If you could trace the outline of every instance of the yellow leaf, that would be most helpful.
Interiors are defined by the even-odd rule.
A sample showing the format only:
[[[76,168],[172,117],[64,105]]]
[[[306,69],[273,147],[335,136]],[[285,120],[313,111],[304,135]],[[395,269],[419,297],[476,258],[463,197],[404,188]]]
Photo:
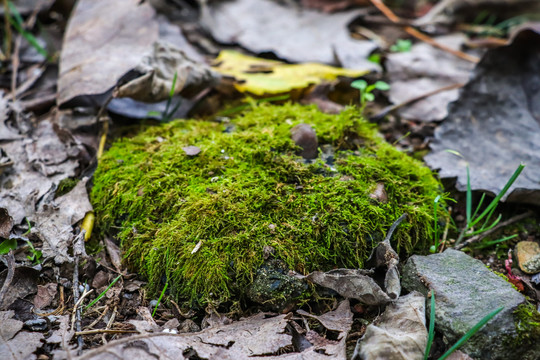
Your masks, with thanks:
[[[246,92],[256,95],[265,95],[285,93],[294,90],[303,89],[311,85],[320,83],[324,80],[333,80],[340,76],[355,78],[367,74],[370,70],[354,70],[346,69],[315,63],[291,64],[244,55],[238,52],[229,50],[226,50],[221,52],[215,60],[214,70],[222,74],[232,76],[236,79],[234,85],[237,90],[243,93]]]

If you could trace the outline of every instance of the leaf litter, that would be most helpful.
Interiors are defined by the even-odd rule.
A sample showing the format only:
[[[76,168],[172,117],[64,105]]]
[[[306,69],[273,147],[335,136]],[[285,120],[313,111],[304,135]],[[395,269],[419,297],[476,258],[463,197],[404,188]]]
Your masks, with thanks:
[[[364,309],[360,304],[388,305],[383,315],[361,332],[366,334],[359,343],[364,358],[385,356],[388,343],[394,343],[394,350],[421,356],[426,322],[421,314],[423,299],[412,293],[402,297],[397,266],[399,259],[388,241],[382,242],[375,252],[369,270],[337,269],[327,273],[314,272],[307,277],[315,283],[333,289],[347,299],[328,312],[318,315],[301,310],[282,315],[261,313],[235,322],[211,309],[203,322],[207,327],[201,331],[192,313],[176,305],[169,309],[161,305],[154,320],[144,296],[143,282],[122,269],[120,250],[113,240],[106,239],[98,264],[91,258],[85,258],[77,226],[91,208],[86,192],[88,158],[96,149],[82,144],[76,136],[58,127],[51,116],[38,119],[26,113],[36,106],[50,106],[50,94],[43,93],[29,102],[13,100],[4,94],[0,106],[0,230],[0,236],[17,240],[19,245],[31,241],[43,254],[43,259],[33,269],[21,248],[1,258],[7,267],[0,274],[2,309],[16,309],[0,312],[0,357],[8,359],[36,358],[36,350],[48,343],[55,358],[68,358],[81,349],[70,343],[73,337],[85,336],[88,344],[106,343],[100,328],[113,332],[116,338],[133,331],[134,326],[144,334],[119,339],[85,352],[78,358],[125,357],[158,358],[168,355],[176,358],[181,350],[184,355],[217,358],[243,358],[257,355],[272,359],[328,358],[345,359],[348,338],[354,326],[352,309]],[[169,26],[144,2],[137,7],[138,1],[120,1],[112,8],[105,2],[80,1],[71,18],[71,33],[86,34],[92,20],[101,19],[101,36],[92,36],[94,40],[103,39],[114,33],[110,26],[129,25],[124,33],[129,40],[122,39],[106,51],[76,36],[66,36],[66,50],[62,55],[58,103],[66,105],[76,97],[100,104],[121,81],[126,74],[134,75],[141,60],[159,46],[153,45]],[[283,18],[291,27],[280,26],[270,22],[269,28],[261,27],[263,20],[272,10],[255,15],[251,13],[240,18],[236,27],[224,28],[226,11],[249,5],[245,0],[221,4],[212,3],[204,9],[203,20],[219,42],[234,43],[263,56],[269,53],[289,62],[316,61],[356,69],[359,73],[380,68],[365,60],[376,47],[372,42],[350,39],[347,27],[363,10],[329,14],[288,9]],[[46,340],[43,333],[24,331],[22,320],[40,320],[29,308],[33,304],[37,309],[58,306],[60,312],[64,307],[63,291],[74,284],[69,281],[72,264],[79,257],[83,258],[82,278],[95,280],[95,287],[106,288],[115,271],[124,273],[124,278],[93,308],[83,315],[96,323],[76,334],[72,316],[49,316],[51,335]],[[157,94],[152,100],[167,99],[175,67],[168,68],[166,77],[159,78],[159,67],[139,71],[134,83],[138,89],[149,87]],[[182,42],[183,35],[176,27],[177,47],[185,51],[194,62],[187,62],[189,69],[184,74],[197,77],[190,65],[199,66],[204,74],[211,74],[198,50]],[[313,44],[312,36],[317,30],[297,19],[315,19],[332,27],[322,43]],[[303,5],[331,12],[363,1],[324,2],[304,0]],[[424,108],[415,114],[412,107],[401,112],[402,117],[417,120],[438,120],[443,117]],[[411,89],[432,89],[424,83],[408,83],[400,90],[396,81],[390,88],[400,95],[409,94]],[[66,178],[83,179],[64,195],[56,196],[58,185]],[[207,87],[220,81],[219,76],[211,75],[204,78],[194,93],[207,92]],[[36,67],[23,91],[29,89],[48,73]],[[148,110],[140,110],[138,116],[126,109],[132,105],[115,107],[128,116],[144,117]],[[276,32],[283,41],[265,43],[269,32]],[[89,19],[80,18],[81,8],[94,10]],[[444,5],[461,9],[464,2],[443,1]],[[462,81],[470,69],[447,77]],[[260,5],[273,9],[285,5],[264,1]],[[118,22],[117,11],[121,9],[129,22]],[[392,58],[407,57],[402,54],[391,54],[386,65],[391,68]],[[101,66],[114,63],[118,66],[112,73]],[[26,9],[18,2],[20,13],[30,14],[34,8]],[[397,67],[393,74],[398,78],[406,71]],[[58,282],[44,282],[38,278],[51,279],[53,272]],[[176,331],[198,331],[182,335],[170,334]],[[399,321],[410,322],[410,328],[401,327]],[[316,81],[307,81],[307,93]],[[432,109],[441,111],[445,100]],[[240,34],[234,30],[255,28]],[[85,77],[76,72],[86,67]],[[136,308],[141,320],[134,320]],[[90,79],[80,88],[82,78]],[[47,2],[41,11],[47,10],[51,2]],[[27,61],[38,61],[36,57],[27,57]],[[93,58],[100,50],[100,61]],[[466,96],[467,86],[458,103]],[[195,155],[200,149],[188,149]],[[535,118],[534,105],[529,108]],[[393,98],[396,103],[406,99]],[[70,62],[78,56],[80,62]],[[458,60],[452,66],[460,68]],[[91,127],[97,123],[90,118]],[[349,280],[358,287],[350,287]],[[12,280],[8,281],[10,269]]]

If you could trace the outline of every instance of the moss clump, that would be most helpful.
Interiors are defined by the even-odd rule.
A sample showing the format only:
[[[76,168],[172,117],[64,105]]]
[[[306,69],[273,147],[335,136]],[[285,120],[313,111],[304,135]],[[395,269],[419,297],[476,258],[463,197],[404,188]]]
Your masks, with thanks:
[[[532,303],[526,303],[518,306],[514,313],[515,324],[518,335],[516,343],[516,346],[520,346],[526,344],[532,344],[537,343],[540,338],[540,314]]]
[[[284,106],[259,106],[226,124],[197,121],[179,121],[148,129],[134,138],[119,140],[102,158],[95,174],[91,198],[98,216],[97,223],[102,232],[116,232],[122,243],[128,265],[148,278],[152,290],[158,290],[167,276],[173,292],[179,298],[203,303],[209,300],[223,301],[244,293],[264,260],[264,250],[269,248],[292,269],[303,273],[340,267],[359,268],[390,225],[404,212],[409,213],[408,222],[401,225],[393,237],[397,250],[409,253],[416,246],[426,247],[431,235],[433,199],[440,193],[439,183],[421,163],[399,152],[380,138],[371,124],[360,118],[356,110],[351,108],[338,115],[322,114],[316,108],[289,104]],[[335,149],[333,156],[307,164],[296,155],[298,148],[290,139],[290,129],[300,123],[311,124],[316,131],[320,148]],[[388,196],[388,202],[379,202],[370,197],[378,183],[383,183]],[[197,156],[188,156],[182,148],[187,146],[197,146],[202,150]],[[200,249],[192,253],[200,241]]]

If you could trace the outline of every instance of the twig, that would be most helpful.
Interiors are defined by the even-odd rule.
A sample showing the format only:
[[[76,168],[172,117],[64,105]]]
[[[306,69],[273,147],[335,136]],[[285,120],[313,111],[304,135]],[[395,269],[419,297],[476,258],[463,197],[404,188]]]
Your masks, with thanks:
[[[476,242],[478,242],[495,232],[504,227],[533,215],[535,213],[530,210],[522,214],[517,215],[505,221],[498,224],[493,228],[482,233],[472,237],[453,247],[456,249],[459,250],[466,246]]]
[[[115,319],[117,312],[117,306],[115,306],[111,316],[106,326],[105,330],[110,330],[115,320]],[[102,336],[102,340],[103,344],[107,344],[107,341],[105,335],[106,335],[105,332]]]
[[[410,105],[416,102],[432,96],[442,92],[460,88],[464,86],[464,83],[456,83],[458,84],[453,84],[442,87],[423,94],[404,101],[404,102],[386,107],[378,113],[370,117],[370,121],[376,121],[381,119],[397,109]]]
[[[440,43],[428,36],[422,33],[416,29],[410,26],[406,26],[402,29],[410,35],[433,46],[438,48],[462,59],[475,63],[479,62],[479,58],[468,54],[458,50],[453,49],[447,46]],[[370,0],[373,5],[380,11],[391,21],[395,23],[399,23],[403,21],[397,16],[380,0]]]
[[[4,25],[5,37],[4,37],[6,49],[5,50],[5,59],[9,59],[11,55],[11,49],[12,33],[11,24],[9,20],[10,14],[9,6],[8,4],[8,0],[3,0],[4,10]]]
[[[395,230],[403,220],[407,217],[407,213],[404,213],[394,222],[388,231],[385,239],[383,240],[389,242]]]
[[[13,280],[15,268],[15,260],[13,254],[13,250],[10,250],[6,257],[6,263],[8,270],[8,272],[5,280],[1,290],[0,291],[0,308],[4,307],[3,306],[3,303],[4,297]]]
[[[117,329],[119,330],[111,329],[94,329],[92,330],[88,330],[75,332],[75,335],[80,336],[85,335],[100,334],[102,333],[107,334],[128,333],[139,333],[139,331],[135,330],[125,330]]]
[[[77,254],[75,257],[75,264],[73,278],[73,289],[74,301],[75,305],[74,310],[75,315],[74,318],[76,321],[76,332],[81,332],[81,314],[80,310],[79,305],[83,298],[79,299],[79,282],[78,277],[79,257]],[[77,342],[78,344],[77,355],[82,355],[82,350],[84,343],[82,336],[78,335]],[[73,327],[73,320],[72,322],[72,329]],[[85,290],[86,293],[86,287]]]
[[[105,306],[104,307],[104,311],[100,314],[98,318],[94,320],[91,324],[86,327],[87,331],[88,329],[92,329],[105,315],[108,311],[109,310],[109,306],[107,305]]]

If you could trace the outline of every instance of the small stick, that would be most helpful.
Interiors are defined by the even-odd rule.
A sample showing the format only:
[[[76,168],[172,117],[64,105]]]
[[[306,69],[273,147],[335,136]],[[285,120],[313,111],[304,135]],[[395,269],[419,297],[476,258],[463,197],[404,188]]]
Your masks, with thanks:
[[[402,29],[410,35],[433,46],[438,48],[462,59],[475,63],[479,63],[479,58],[465,53],[461,51],[452,49],[447,46],[440,43],[428,36],[422,33],[416,29],[410,26],[406,26]],[[370,0],[373,5],[380,11],[391,21],[395,23],[399,23],[403,21],[397,16],[380,0]]]
[[[10,250],[6,257],[7,261],[6,259],[8,270],[7,275],[1,290],[0,291],[0,308],[2,307],[3,303],[4,297],[13,280],[15,268],[15,260],[13,254],[13,250]]]
[[[402,103],[389,106],[386,107],[378,113],[370,117],[370,120],[376,121],[381,119],[390,113],[398,109],[412,104],[416,102],[432,96],[442,92],[460,88],[466,84],[464,83],[456,83],[458,84],[453,84],[442,87],[423,94],[404,101]]]
[[[509,225],[516,222],[526,218],[534,214],[534,212],[530,210],[522,214],[517,215],[503,222],[498,224],[493,228],[482,233],[472,237],[466,240],[461,243],[454,246],[455,249],[459,250],[466,246],[476,242],[478,242],[500,229]]]
[[[72,329],[73,327],[73,323],[76,319],[76,332],[81,332],[81,315],[79,305],[86,293],[86,287],[82,296],[79,300],[79,281],[78,279],[79,255],[75,255],[75,264],[73,278],[73,292],[75,305],[74,310],[74,316],[72,319]],[[77,338],[78,347],[77,352],[78,356],[82,355],[82,350],[84,343],[83,337],[79,335]]]
[[[384,241],[389,242],[395,230],[403,220],[407,217],[407,213],[404,213],[394,222],[388,231],[385,239],[384,240]]]
[[[105,316],[109,309],[109,307],[107,304],[104,308],[104,311],[100,314],[98,318],[91,323],[91,324],[86,327],[86,330],[91,329]]]
[[[111,329],[94,329],[92,330],[88,330],[75,332],[75,335],[79,336],[86,335],[98,334],[102,333],[107,334],[130,333],[139,333],[139,331],[133,330],[125,330],[117,329],[119,330]]]

